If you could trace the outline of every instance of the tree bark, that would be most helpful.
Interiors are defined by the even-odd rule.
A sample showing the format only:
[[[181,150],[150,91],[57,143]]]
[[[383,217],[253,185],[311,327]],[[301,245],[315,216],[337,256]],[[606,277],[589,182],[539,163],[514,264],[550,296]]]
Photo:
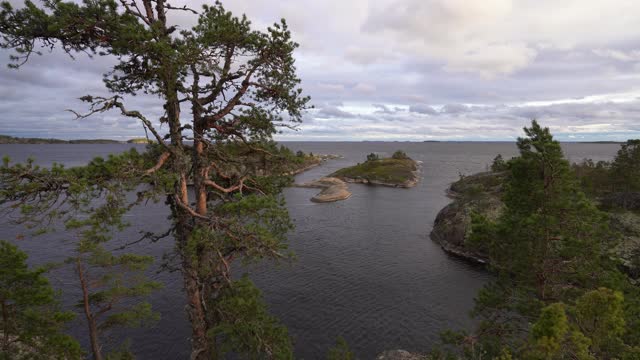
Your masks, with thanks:
[[[85,317],[87,321],[89,330],[90,342],[93,354],[94,360],[102,360],[102,356],[101,349],[99,344],[97,327],[95,317],[91,311],[89,299],[89,293],[86,279],[84,275],[84,270],[81,263],[79,257],[76,261],[76,267],[78,274],[82,290],[83,296],[83,304]]]
[[[175,234],[178,248],[181,255],[183,280],[188,303],[187,310],[192,329],[192,344],[191,360],[210,360],[214,358],[215,354],[213,342],[207,336],[208,328],[205,304],[199,280],[198,271],[193,260],[186,254],[185,249],[194,227],[195,218],[177,205],[173,209],[176,226]],[[184,205],[190,206],[187,182],[189,178],[188,165],[185,160],[188,156],[183,145],[180,121],[180,104],[177,91],[175,72],[167,71],[169,75],[165,81],[165,92],[167,100],[165,104],[170,133],[171,145],[178,156],[170,159],[175,171],[180,175],[176,188],[177,196]],[[201,179],[197,165],[203,161],[203,144],[199,142],[193,146],[201,150],[194,151],[192,159],[195,166],[191,173],[196,186],[197,214],[206,215],[206,193],[199,192]]]

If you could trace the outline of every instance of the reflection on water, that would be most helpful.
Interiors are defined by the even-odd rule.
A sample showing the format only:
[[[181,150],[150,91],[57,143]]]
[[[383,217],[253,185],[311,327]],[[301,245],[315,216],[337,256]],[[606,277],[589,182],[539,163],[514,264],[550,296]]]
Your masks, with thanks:
[[[412,351],[426,351],[438,338],[439,331],[448,328],[470,327],[471,323],[467,315],[475,293],[489,277],[483,270],[446,255],[428,237],[436,213],[449,202],[444,193],[447,186],[459,176],[485,170],[497,152],[508,158],[517,154],[513,143],[392,143],[388,142],[332,143],[285,143],[289,147],[320,154],[338,154],[344,156],[297,176],[300,182],[324,176],[342,167],[362,162],[368,152],[390,153],[401,148],[415,159],[423,162],[421,183],[411,190],[351,184],[352,197],[343,202],[320,204],[309,202],[317,189],[291,188],[285,190],[287,204],[297,229],[289,235],[291,248],[298,258],[290,264],[262,264],[245,269],[263,291],[272,312],[287,325],[295,343],[296,358],[322,359],[337,336],[343,336],[359,358],[367,359],[386,349],[401,348]],[[127,330],[121,335],[132,338],[133,348],[140,359],[187,359],[189,328],[184,311],[181,277],[178,273],[152,272],[152,277],[165,283],[165,288],[153,295],[151,300],[156,310],[161,311],[162,319],[152,330]],[[0,153],[21,162],[31,155],[40,163],[62,162],[69,166],[85,164],[91,157],[126,150],[132,145],[65,145],[0,145]],[[63,260],[70,248],[69,241],[62,232],[20,241],[14,239],[25,230],[4,224],[0,237],[13,241],[30,254],[32,264]],[[135,225],[118,235],[115,243],[136,239],[140,231],[165,229],[167,211],[163,204],[151,204],[146,207],[134,209],[128,216]],[[573,162],[589,157],[595,160],[609,160],[619,148],[617,144],[563,144],[564,151]],[[52,273],[52,284],[64,290],[65,304],[72,305],[78,297],[79,290],[70,271],[62,269]],[[173,248],[171,238],[157,244],[139,244],[130,251],[160,256]],[[83,337],[80,318],[71,333]]]

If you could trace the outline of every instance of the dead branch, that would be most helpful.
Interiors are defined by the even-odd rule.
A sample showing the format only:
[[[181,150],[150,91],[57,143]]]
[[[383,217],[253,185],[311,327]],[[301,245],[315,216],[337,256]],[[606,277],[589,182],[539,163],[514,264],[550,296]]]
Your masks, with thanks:
[[[115,108],[120,109],[122,115],[139,119],[152,133],[160,145],[161,145],[171,151],[165,143],[163,138],[157,131],[149,120],[138,111],[134,110],[127,110],[124,105],[119,99],[122,99],[117,95],[111,98],[99,97],[95,97],[88,95],[80,98],[80,100],[91,103],[89,112],[85,114],[81,114],[71,109],[66,110],[76,115],[76,119],[83,119],[97,113],[102,113]]]

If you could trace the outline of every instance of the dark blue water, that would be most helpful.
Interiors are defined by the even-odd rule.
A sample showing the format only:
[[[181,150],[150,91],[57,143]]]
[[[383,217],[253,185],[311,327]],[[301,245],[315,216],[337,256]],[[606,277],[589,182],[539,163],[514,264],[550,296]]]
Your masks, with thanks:
[[[338,154],[344,156],[298,176],[300,182],[326,175],[340,168],[360,162],[371,152],[392,153],[399,148],[423,163],[421,184],[411,189],[397,189],[351,184],[352,197],[342,202],[319,204],[310,202],[314,189],[290,188],[285,191],[287,205],[297,228],[289,236],[290,246],[298,257],[293,263],[276,266],[264,264],[246,269],[263,292],[272,312],[288,326],[295,345],[296,359],[322,359],[337,336],[343,336],[360,359],[370,359],[383,350],[400,348],[412,351],[427,351],[438,338],[438,332],[448,328],[468,328],[473,324],[467,315],[472,306],[475,293],[490,278],[483,270],[446,255],[428,236],[437,212],[449,202],[444,191],[458,176],[485,170],[498,152],[507,158],[517,154],[513,143],[397,143],[387,142],[317,143],[285,143],[289,147],[319,154]],[[180,274],[154,271],[151,276],[165,283],[165,288],[151,296],[153,307],[163,315],[161,321],[151,329],[122,331],[116,338],[129,337],[132,341],[132,348],[140,359],[183,359],[188,357],[190,332],[184,309],[185,302]],[[0,153],[19,161],[31,156],[45,166],[56,160],[69,166],[85,164],[91,157],[126,150],[132,145],[64,145],[0,145]],[[60,233],[16,241],[16,236],[27,232],[3,220],[0,237],[12,241],[29,253],[32,264],[63,260],[67,256],[73,240]],[[166,227],[166,210],[162,204],[150,204],[133,210],[128,216],[135,225],[118,236],[114,243],[135,239],[142,230],[160,230]],[[582,159],[607,160],[615,155],[618,144],[563,144],[566,156],[575,162]],[[78,300],[79,289],[71,271],[60,268],[51,274],[53,285],[63,290],[64,302],[69,307]],[[155,244],[146,243],[133,246],[129,251],[155,255],[158,259],[172,248],[172,239],[167,239]],[[72,326],[71,333],[85,341],[82,318]]]

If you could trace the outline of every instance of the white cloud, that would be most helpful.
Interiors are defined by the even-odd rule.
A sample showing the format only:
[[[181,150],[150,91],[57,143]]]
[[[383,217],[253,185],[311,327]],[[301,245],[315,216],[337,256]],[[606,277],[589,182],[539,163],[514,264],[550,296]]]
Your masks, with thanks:
[[[372,93],[376,91],[376,86],[372,84],[366,83],[357,83],[353,88],[354,91],[362,93]]]
[[[608,58],[624,62],[635,62],[640,61],[640,50],[624,51],[612,49],[594,49],[593,53],[601,57]]]
[[[378,36],[389,36],[397,42],[396,49],[407,53],[441,62],[447,70],[477,73],[484,77],[490,78],[499,75],[507,75],[524,69],[534,61],[539,50],[568,50],[580,46],[590,46],[637,37],[640,31],[635,24],[638,18],[630,14],[640,13],[640,2],[626,0],[602,1],[566,0],[561,2],[546,0],[398,0],[390,4],[374,7],[364,26],[365,31]]]
[[[345,86],[343,84],[325,83],[321,83],[317,85],[318,88],[322,90],[337,92],[342,92],[345,90]]]

